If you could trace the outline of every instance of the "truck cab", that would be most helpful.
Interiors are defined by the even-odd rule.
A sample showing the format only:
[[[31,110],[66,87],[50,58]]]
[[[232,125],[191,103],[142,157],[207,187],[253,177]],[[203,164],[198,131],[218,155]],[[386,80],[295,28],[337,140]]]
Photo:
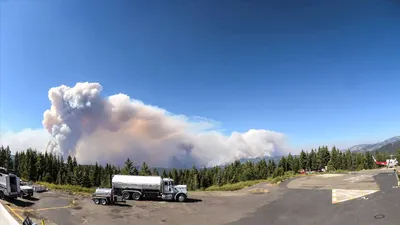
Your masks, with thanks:
[[[182,202],[186,201],[187,197],[187,185],[174,185],[174,180],[170,178],[163,178],[163,186],[162,190],[163,190],[162,198],[166,200],[175,200],[181,202]]]

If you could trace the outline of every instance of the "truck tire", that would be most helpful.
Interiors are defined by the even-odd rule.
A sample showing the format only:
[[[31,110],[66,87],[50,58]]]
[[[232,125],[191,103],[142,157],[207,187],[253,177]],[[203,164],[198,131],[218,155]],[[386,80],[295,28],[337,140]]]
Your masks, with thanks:
[[[133,192],[132,195],[132,199],[137,201],[140,200],[141,196],[139,193],[135,192]]]
[[[100,204],[100,200],[96,198],[96,199],[93,200],[95,204],[98,204],[96,205]]]
[[[179,194],[177,197],[177,201],[180,202],[185,202],[187,198],[185,194]]]
[[[107,200],[105,199],[101,199],[101,201],[100,201],[102,205],[107,205]]]
[[[3,200],[5,196],[4,195],[3,191],[0,191],[0,199],[2,199]]]
[[[129,200],[130,198],[130,193],[128,192],[124,192],[123,191],[122,196],[125,200]]]

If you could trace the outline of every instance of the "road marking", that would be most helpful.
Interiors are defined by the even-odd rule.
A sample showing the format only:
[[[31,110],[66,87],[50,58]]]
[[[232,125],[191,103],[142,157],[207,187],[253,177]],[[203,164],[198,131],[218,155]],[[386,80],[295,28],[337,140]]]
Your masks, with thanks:
[[[71,204],[67,206],[53,207],[44,208],[36,209],[28,209],[30,210],[20,209],[15,208],[12,210],[23,212],[27,212],[40,211],[49,210],[58,209],[69,208],[73,206],[72,204]]]
[[[7,205],[4,205],[8,208],[9,208],[10,211],[22,221],[24,221],[24,217],[23,219],[18,213],[14,211],[14,209]]]
[[[334,204],[350,200],[362,197],[368,195],[372,194],[378,191],[379,190],[358,190],[340,189],[332,189],[332,204]]]
[[[334,189],[332,189],[332,204],[336,203],[337,201],[336,190]]]
[[[348,181],[352,183],[353,183],[369,178],[373,177],[373,175],[371,174],[369,175],[361,175],[348,178],[342,180],[347,181]]]

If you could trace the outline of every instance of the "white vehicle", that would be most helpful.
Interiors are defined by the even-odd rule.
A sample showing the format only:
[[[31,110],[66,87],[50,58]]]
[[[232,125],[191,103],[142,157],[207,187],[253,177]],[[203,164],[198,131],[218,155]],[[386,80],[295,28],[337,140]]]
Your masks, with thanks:
[[[28,183],[24,182],[21,180],[20,183],[20,187],[21,191],[20,191],[22,199],[23,198],[29,198],[33,197],[34,190],[33,186],[28,185]]]
[[[6,168],[0,167],[0,199],[10,198],[14,199],[21,196],[20,195],[21,190],[20,187],[20,179],[15,175],[8,172]]]
[[[139,200],[149,198],[160,198],[164,200],[170,200],[182,202],[186,201],[187,197],[187,185],[174,185],[172,179],[168,178],[163,178],[160,176],[143,176],[121,175],[114,175],[112,179],[112,188],[110,189],[98,188],[93,195],[93,199],[96,204],[108,204],[104,201],[113,202],[128,200],[128,199]],[[105,199],[101,196],[106,196],[109,200]],[[119,195],[122,199],[118,198]]]

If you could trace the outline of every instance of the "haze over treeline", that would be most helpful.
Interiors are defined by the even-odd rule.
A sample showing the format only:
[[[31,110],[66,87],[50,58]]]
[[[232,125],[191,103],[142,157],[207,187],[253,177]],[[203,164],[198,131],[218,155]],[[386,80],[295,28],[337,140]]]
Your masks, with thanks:
[[[7,146],[1,146],[0,151],[0,166],[5,167],[13,171],[24,180],[35,181],[41,181],[58,184],[66,184],[79,185],[83,187],[110,187],[110,179],[113,174],[140,175],[160,175],[164,177],[171,177],[179,184],[187,184],[190,190],[204,189],[214,185],[217,186],[245,181],[279,177],[290,171],[296,173],[302,169],[315,171],[327,166],[329,170],[357,170],[377,168],[378,166],[373,162],[372,155],[375,155],[376,159],[380,161],[385,161],[389,153],[383,152],[372,152],[359,153],[347,151],[343,152],[333,147],[329,152],[328,147],[324,146],[308,151],[302,151],[299,156],[292,156],[291,154],[281,157],[280,161],[276,163],[272,160],[267,160],[263,159],[255,163],[249,161],[241,163],[237,160],[223,167],[197,168],[194,166],[190,169],[172,169],[160,171],[154,168],[149,168],[146,162],[142,162],[139,170],[134,159],[126,159],[124,167],[119,167],[108,163],[104,165],[95,164],[93,165],[83,165],[78,163],[75,157],[68,156],[65,164],[63,157],[46,152],[42,153],[32,149],[28,149],[22,152],[17,152],[13,161],[11,155],[11,149]],[[400,159],[400,148],[397,152],[396,157]]]

